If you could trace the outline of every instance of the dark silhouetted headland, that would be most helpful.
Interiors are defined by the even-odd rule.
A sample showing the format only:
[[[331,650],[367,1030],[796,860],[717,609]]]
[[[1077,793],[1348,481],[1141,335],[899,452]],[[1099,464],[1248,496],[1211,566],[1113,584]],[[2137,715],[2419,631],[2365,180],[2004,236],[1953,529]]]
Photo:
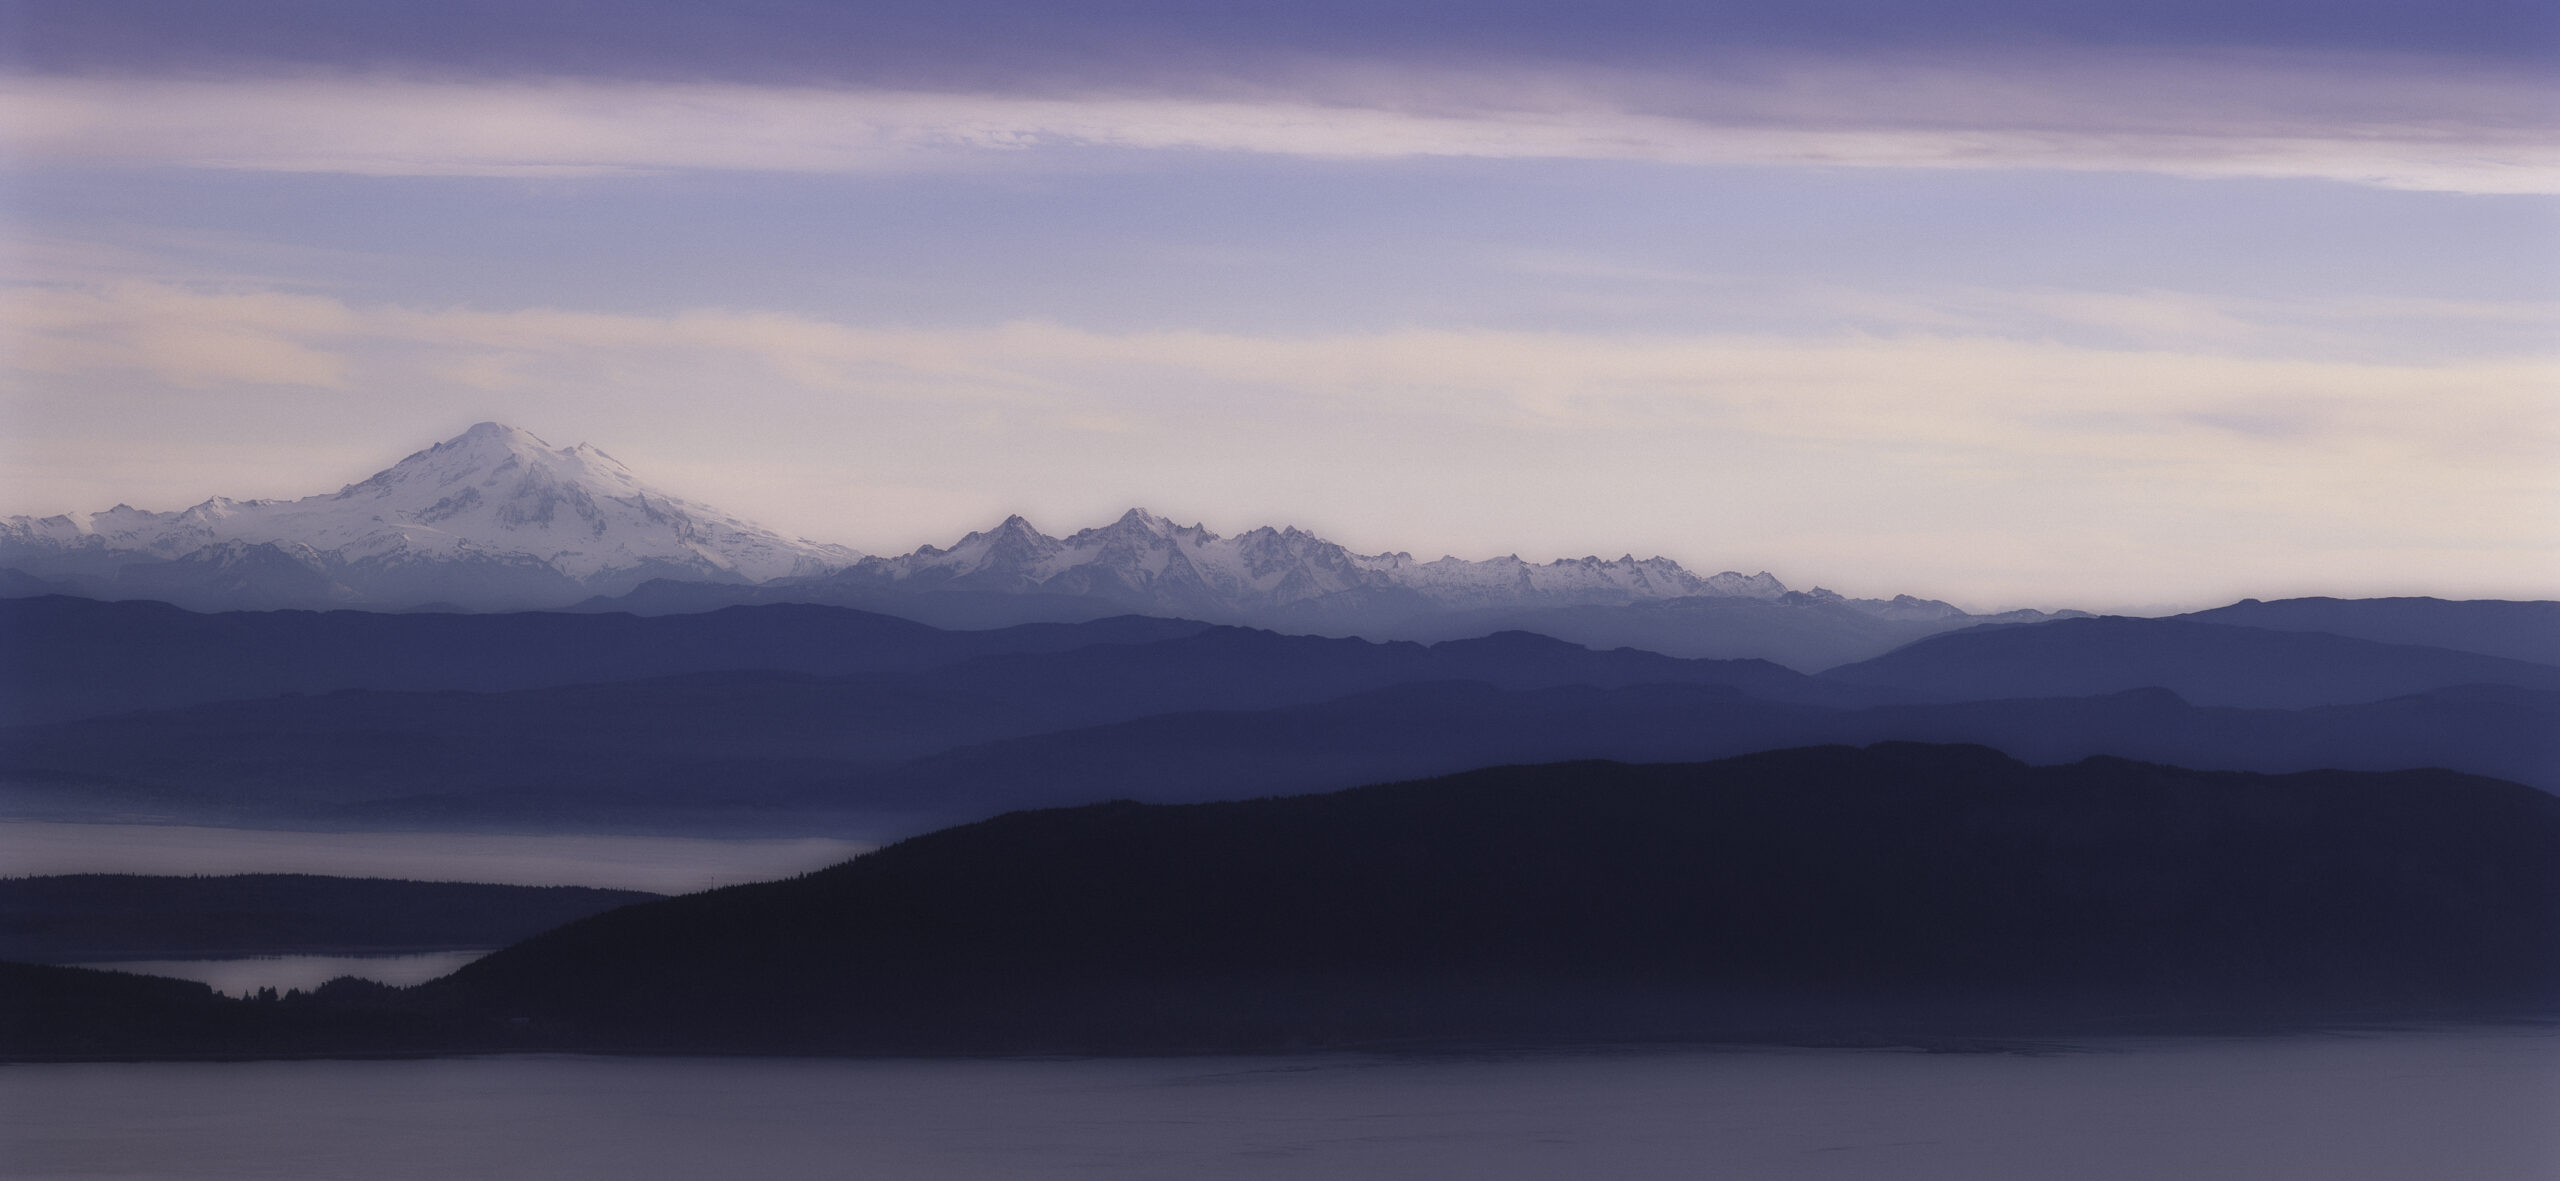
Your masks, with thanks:
[[[29,968],[9,978],[13,1056],[549,1049],[793,1053],[1152,1052],[1381,1044],[1675,1039],[1860,1041],[2101,1031],[2256,1030],[2353,1021],[2485,1019],[2552,1012],[2560,987],[2560,799],[2518,785],[2442,772],[2201,773],[2110,758],[2034,768],[1981,748],[1888,744],[1787,750],[1697,765],[1569,764],[1504,768],[1326,795],[1185,806],[1110,804],[1007,816],[910,840],[817,874],[622,908],[543,934],[406,993],[351,987],[281,1003],[174,1001],[123,984],[112,998]]]

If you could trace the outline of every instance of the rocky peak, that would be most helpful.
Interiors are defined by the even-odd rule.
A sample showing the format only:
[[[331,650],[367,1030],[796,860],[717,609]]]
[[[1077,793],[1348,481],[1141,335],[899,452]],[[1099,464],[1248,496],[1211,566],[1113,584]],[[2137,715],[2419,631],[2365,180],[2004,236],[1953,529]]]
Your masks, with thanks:
[[[944,553],[966,570],[998,570],[1013,572],[1028,570],[1046,561],[1062,548],[1061,542],[1040,532],[1019,514],[1011,516],[992,529],[969,534]]]

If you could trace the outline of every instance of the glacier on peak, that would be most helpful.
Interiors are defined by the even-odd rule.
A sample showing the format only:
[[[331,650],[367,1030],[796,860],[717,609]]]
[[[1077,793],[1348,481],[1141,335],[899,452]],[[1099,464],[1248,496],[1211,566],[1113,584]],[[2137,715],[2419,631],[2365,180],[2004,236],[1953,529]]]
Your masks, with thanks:
[[[307,565],[329,590],[310,602],[310,579],[297,577],[275,605],[319,605],[331,602],[403,605],[473,598],[494,606],[559,605],[661,576],[751,583],[827,573],[861,558],[854,550],[792,538],[651,487],[602,450],[583,444],[555,449],[529,431],[485,421],[335,492],[290,500],[238,500],[216,496],[184,510],[154,513],[122,505],[98,513],[0,519],[0,559],[35,575],[107,582],[106,591],[171,588],[180,571],[150,569],[211,550],[197,567],[240,547],[271,546],[269,564],[288,557]]]

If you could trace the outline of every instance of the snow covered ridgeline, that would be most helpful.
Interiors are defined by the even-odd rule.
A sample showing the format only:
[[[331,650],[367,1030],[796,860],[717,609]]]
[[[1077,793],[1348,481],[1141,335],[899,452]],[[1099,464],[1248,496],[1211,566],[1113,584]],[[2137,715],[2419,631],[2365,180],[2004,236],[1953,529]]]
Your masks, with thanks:
[[[1261,527],[1230,537],[1133,509],[1109,525],[1052,538],[1015,515],[993,529],[969,534],[947,549],[928,546],[903,556],[866,558],[826,581],[909,591],[941,586],[990,592],[1122,596],[1134,594],[1232,612],[1269,608],[1359,592],[1404,592],[1449,609],[1501,606],[1609,604],[1705,595],[1775,599],[1789,591],[1767,572],[1746,576],[1732,571],[1701,578],[1668,558],[1567,559],[1534,565],[1514,555],[1479,562],[1447,557],[1421,562],[1408,552],[1364,555],[1295,528]]]
[[[338,607],[516,610],[593,603],[600,609],[652,610],[614,599],[651,584],[681,593],[658,609],[703,610],[737,601],[812,601],[906,613],[948,626],[992,626],[1038,618],[1138,613],[1341,634],[1493,613],[1688,603],[1846,609],[1862,617],[1909,621],[1971,620],[1949,604],[1919,599],[1846,600],[1827,591],[1792,592],[1768,573],[1696,575],[1668,558],[1419,560],[1409,553],[1360,554],[1296,528],[1261,527],[1230,537],[1133,509],[1111,524],[1052,538],[1017,516],[952,544],[885,558],[791,537],[650,486],[605,452],[584,444],[560,448],[505,424],[483,423],[339,491],[290,501],[213,499],[176,513],[118,507],[103,512],[0,521],[0,593],[164,600],[199,610]]]
[[[1534,564],[1513,555],[1477,562],[1447,556],[1425,562],[1406,552],[1363,554],[1295,528],[1261,527],[1230,537],[1133,508],[1110,525],[1052,538],[1018,516],[943,548],[929,546],[897,557],[871,557],[830,575],[782,580],[761,590],[762,600],[831,602],[915,616],[943,626],[982,627],[1044,618],[1029,607],[1009,614],[990,602],[1106,604],[1109,611],[1172,616],[1298,632],[1432,641],[1513,629],[1534,631],[1601,648],[1629,646],[1693,657],[1756,657],[1807,670],[1872,656],[1932,632],[1987,622],[2033,622],[2054,617],[2036,610],[1977,617],[1943,601],[1915,598],[1851,599],[1822,588],[1794,592],[1769,573],[1697,575],[1667,557],[1574,558]],[[644,592],[608,606],[642,611],[676,609],[681,597]]]

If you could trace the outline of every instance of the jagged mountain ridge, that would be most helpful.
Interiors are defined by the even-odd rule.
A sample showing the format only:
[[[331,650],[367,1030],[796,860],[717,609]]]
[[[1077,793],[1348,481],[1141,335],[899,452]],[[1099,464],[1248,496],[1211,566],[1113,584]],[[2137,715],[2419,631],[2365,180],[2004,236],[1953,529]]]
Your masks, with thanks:
[[[1407,551],[1365,555],[1299,529],[1264,526],[1230,537],[1133,508],[1113,523],[1056,538],[1041,532],[1019,515],[944,548],[928,546],[898,557],[870,557],[818,580],[831,587],[909,594],[946,590],[1093,597],[1159,612],[1222,620],[1336,598],[1403,598],[1439,610],[1531,604],[1568,605],[1615,603],[1704,595],[1778,598],[1789,591],[1768,572],[1748,576],[1729,571],[1701,578],[1668,558],[1564,559],[1535,565],[1513,555],[1478,562],[1447,556],[1424,562]]]
[[[872,558],[840,546],[798,540],[659,490],[587,443],[556,449],[521,429],[485,422],[335,493],[298,499],[243,501],[217,497],[177,513],[125,507],[90,514],[0,519],[0,593],[161,600],[198,610],[355,607],[517,610],[577,605],[657,615],[748,603],[813,602],[890,612],[948,628],[1091,619],[1128,613],[1240,624],[1308,634],[1447,639],[1522,626],[1504,616],[1702,603],[1763,607],[1739,632],[1793,627],[1857,637],[1795,645],[1737,632],[1736,620],[1665,616],[1676,635],[1648,626],[1636,644],[1691,655],[1766,657],[1809,669],[1867,656],[1932,631],[1984,621],[1936,599],[1849,600],[1831,591],[1792,591],[1768,572],[1700,575],[1665,557],[1591,556],[1537,563],[1514,554],[1484,561],[1362,553],[1297,528],[1261,527],[1228,537],[1134,508],[1110,524],[1053,538],[1017,515],[947,546]]]
[[[1054,538],[1017,516],[944,547],[927,546],[896,557],[871,557],[827,575],[746,587],[656,580],[627,595],[581,603],[582,610],[676,615],[744,604],[801,602],[853,607],[961,629],[1089,620],[1124,614],[1168,616],[1305,634],[1435,642],[1521,629],[1597,647],[1632,647],[1690,658],[1767,659],[1805,673],[1870,657],[1924,636],[1989,622],[2028,623],[2081,613],[2026,611],[1978,617],[1942,601],[1916,598],[1851,599],[1825,589],[1791,590],[1770,573],[1697,575],[1669,558],[1569,558],[1536,565],[1513,554],[1479,562],[1446,556],[1426,562],[1405,551],[1365,555],[1300,529],[1264,526],[1230,537],[1133,508],[1112,524]]]
[[[712,508],[668,494],[644,482],[611,455],[584,443],[558,449],[515,427],[486,421],[334,493],[289,500],[211,499],[180,512],[152,512],[121,505],[104,512],[0,519],[0,560],[27,574],[108,598],[154,598],[213,607],[412,606],[441,601],[483,609],[560,605],[599,593],[618,593],[654,577],[749,583],[823,573],[860,559],[857,551],[788,537]]]

